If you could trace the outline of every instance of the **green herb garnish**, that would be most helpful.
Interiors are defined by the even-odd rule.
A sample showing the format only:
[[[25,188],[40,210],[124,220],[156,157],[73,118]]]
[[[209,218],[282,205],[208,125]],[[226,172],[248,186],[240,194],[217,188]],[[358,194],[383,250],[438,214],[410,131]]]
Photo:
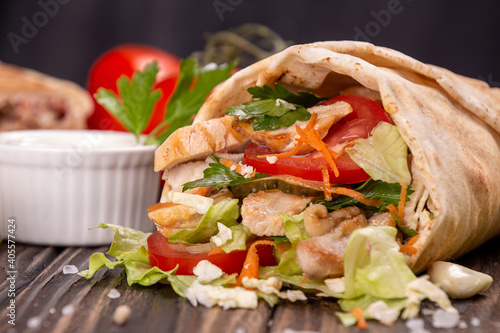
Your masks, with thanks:
[[[234,63],[230,65],[223,65],[219,66],[214,69],[207,67],[207,66],[200,68],[197,61],[188,57],[180,63],[180,75],[174,92],[167,106],[165,119],[156,129],[151,132],[150,137],[147,141],[163,142],[166,138],[178,128],[192,124],[192,118],[198,111],[213,88],[230,77],[231,71],[234,67]]]
[[[250,120],[254,130],[271,130],[284,127],[288,127],[292,125],[297,121],[305,121],[310,119],[311,115],[307,110],[308,107],[312,107],[324,99],[312,93],[304,91],[299,91],[296,95],[281,85],[276,83],[274,89],[266,85],[262,87],[257,86],[248,88],[247,91],[253,96],[254,100],[240,105],[230,107],[225,113],[236,116],[241,120]]]
[[[186,183],[183,187],[183,191],[190,189],[201,187],[214,186],[219,189],[225,186],[231,186],[252,180],[263,178],[270,175],[260,173],[256,173],[255,177],[247,178],[241,175],[237,172],[232,170],[227,166],[221,163],[219,158],[216,156],[210,156],[216,163],[210,163],[208,168],[204,170],[204,178],[196,180]]]
[[[145,67],[144,71],[136,71],[130,79],[123,74],[117,81],[117,86],[120,98],[112,91],[104,88],[99,88],[94,96],[97,101],[107,110],[118,119],[127,130],[133,133],[139,142],[139,136],[146,127],[150,118],[155,104],[161,96],[161,90],[152,90],[154,85],[159,68],[156,61]]]
[[[144,144],[158,144],[162,142],[177,129],[191,124],[193,117],[198,111],[208,95],[215,86],[229,78],[234,64],[219,66],[212,68],[206,67],[200,68],[196,60],[187,58],[181,62],[179,78],[174,91],[166,107],[165,118],[149,135]],[[156,103],[162,94],[159,89],[153,90],[159,68],[155,61],[145,66],[143,71],[137,70],[130,79],[124,75],[117,80],[118,95],[112,91],[104,88],[99,88],[94,98],[107,110],[118,119],[125,128],[136,136],[138,142],[139,136],[147,126],[152,114]]]

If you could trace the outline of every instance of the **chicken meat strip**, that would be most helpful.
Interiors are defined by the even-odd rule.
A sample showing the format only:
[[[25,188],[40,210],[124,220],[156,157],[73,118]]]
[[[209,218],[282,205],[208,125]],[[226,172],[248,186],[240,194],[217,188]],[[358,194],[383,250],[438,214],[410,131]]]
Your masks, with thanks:
[[[296,249],[297,262],[306,277],[313,280],[329,277],[343,276],[344,256],[349,237],[354,230],[367,226],[367,220],[362,210],[355,206],[344,208],[334,212],[325,214],[326,208],[322,205],[315,204],[308,207],[304,213],[304,224],[307,230],[312,230],[314,235],[310,238],[299,242]],[[323,222],[328,226],[323,228],[317,225]]]
[[[291,216],[301,213],[314,198],[310,197],[303,197],[284,193],[278,190],[271,190],[269,191],[261,191],[249,194],[243,201],[241,209],[242,224],[251,230],[252,233],[259,236],[281,236],[285,235],[284,222],[280,214],[281,213]]]

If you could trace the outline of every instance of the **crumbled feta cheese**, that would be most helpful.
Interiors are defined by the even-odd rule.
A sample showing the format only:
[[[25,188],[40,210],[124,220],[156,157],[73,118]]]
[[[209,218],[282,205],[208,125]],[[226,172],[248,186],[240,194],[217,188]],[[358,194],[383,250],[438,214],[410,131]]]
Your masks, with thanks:
[[[240,162],[239,164],[241,167],[241,174],[246,178],[251,178],[253,173],[254,173],[254,168],[251,166],[249,166]]]
[[[275,104],[278,108],[280,105],[285,107],[291,110],[295,110],[297,108],[294,105],[282,99],[277,98]]]
[[[378,300],[368,306],[364,312],[364,316],[368,318],[373,318],[386,325],[391,325],[398,319],[400,312],[400,308],[390,308],[383,300]]]
[[[213,71],[217,69],[218,67],[218,65],[214,62],[212,62],[207,64],[203,67],[204,72],[205,71]]]
[[[78,273],[79,270],[78,269],[75,265],[65,265],[63,268],[63,274],[74,274]]]
[[[458,323],[457,327],[461,329],[466,329],[468,328],[468,324],[464,321],[462,320]]]
[[[230,171],[235,171],[236,169],[236,165],[232,164],[230,167]]]
[[[423,320],[424,319],[419,318],[417,319],[411,319],[406,321],[405,326],[412,332],[416,332],[414,331],[421,332],[424,330],[425,324]]]
[[[415,318],[419,312],[421,302],[426,296],[432,301],[438,304],[440,308],[448,312],[458,314],[458,311],[452,306],[448,297],[444,291],[429,281],[429,275],[424,275],[408,283],[406,287],[407,302],[406,307],[402,315],[403,319],[408,319]]]
[[[457,326],[460,320],[459,314],[441,309],[439,309],[434,312],[432,319],[432,326],[436,328],[453,328]]]
[[[199,304],[209,307],[216,305],[220,306],[225,310],[232,308],[240,308],[255,309],[258,305],[258,299],[256,293],[241,287],[231,288],[225,288],[221,286],[204,285],[200,284],[198,280],[195,280],[190,287],[185,290],[185,296],[190,301],[193,306],[197,306]]]
[[[219,222],[217,222],[218,230],[218,234],[211,237],[211,241],[216,245],[219,247],[227,243],[227,241],[231,240],[233,236],[232,233],[231,229]]]
[[[212,264],[212,263],[207,260],[202,260],[193,268],[193,272],[198,278],[197,280],[202,283],[208,283],[220,277],[224,274],[222,270],[217,266]]]
[[[194,194],[185,193],[179,192],[170,192],[168,195],[168,199],[172,202],[178,204],[182,204],[191,207],[200,214],[205,214],[208,210],[213,204],[214,200],[211,198],[206,197]]]
[[[243,277],[242,282],[243,286],[247,288],[256,288],[260,291],[266,294],[278,294],[282,286],[282,282],[275,277],[271,277],[267,279],[259,279],[253,278]]]
[[[307,300],[307,298],[305,294],[300,290],[294,290],[288,289],[288,290],[281,292],[279,292],[278,296],[283,299],[286,299],[292,302],[294,302],[298,300],[303,300],[303,301]]]
[[[481,320],[477,317],[472,317],[470,321],[471,325],[477,327],[481,325]]]
[[[267,156],[266,158],[267,162],[271,164],[275,164],[277,162],[278,158],[277,156]]]
[[[27,323],[27,327],[30,328],[35,328],[41,325],[42,319],[40,317],[36,316],[28,319]]]
[[[336,278],[326,279],[324,281],[325,285],[333,292],[336,293],[344,293],[345,291],[345,281],[344,277],[338,277],[340,278]]]

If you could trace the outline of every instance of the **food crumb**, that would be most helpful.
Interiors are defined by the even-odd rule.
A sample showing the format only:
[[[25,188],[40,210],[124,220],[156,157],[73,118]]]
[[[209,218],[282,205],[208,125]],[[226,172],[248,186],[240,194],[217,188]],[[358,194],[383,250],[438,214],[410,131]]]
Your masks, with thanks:
[[[35,317],[31,317],[27,322],[27,327],[31,328],[35,328],[39,326],[40,326],[41,322],[41,318],[37,316]]]
[[[476,317],[472,317],[470,321],[471,325],[477,327],[481,325],[481,321],[480,319]]]
[[[74,274],[78,273],[78,268],[74,265],[65,265],[63,268],[63,274]]]
[[[460,316],[456,313],[451,312],[440,309],[439,309],[434,312],[434,313],[432,317],[432,326],[436,328],[453,328],[457,326],[459,322],[460,318]]]
[[[65,315],[71,314],[74,310],[74,306],[71,304],[67,304],[69,305],[64,306],[61,311],[62,314]]]
[[[116,299],[120,297],[121,295],[119,291],[117,289],[113,288],[108,292],[107,296],[112,299]]]
[[[113,316],[113,322],[118,325],[121,326],[125,324],[129,319],[131,314],[131,309],[129,306],[125,305],[121,305],[116,308],[116,309]]]
[[[457,327],[460,329],[467,329],[468,327],[467,323],[466,322],[462,320],[462,321],[459,322]]]

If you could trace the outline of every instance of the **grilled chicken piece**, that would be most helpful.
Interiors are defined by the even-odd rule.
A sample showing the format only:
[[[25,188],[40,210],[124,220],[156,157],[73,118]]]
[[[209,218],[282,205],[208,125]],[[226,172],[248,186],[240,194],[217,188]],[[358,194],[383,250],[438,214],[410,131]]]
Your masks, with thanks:
[[[375,213],[373,216],[368,219],[368,225],[373,226],[385,226],[396,227],[396,221],[392,214],[388,212],[378,212],[380,213]]]
[[[337,277],[343,275],[343,259],[349,236],[355,230],[367,226],[367,220],[361,209],[355,206],[344,208],[340,210],[328,213],[323,205],[318,205],[314,204],[309,206],[305,211],[304,216],[304,224],[307,232],[313,233],[311,238],[299,242],[296,249],[297,261],[305,276],[310,279],[321,279],[327,277]],[[320,225],[324,222],[325,226]]]
[[[286,194],[278,190],[272,190],[270,191],[261,191],[249,194],[243,201],[241,210],[242,224],[250,229],[253,234],[260,236],[280,236],[285,235],[284,222],[279,213],[283,213],[290,216],[301,213],[314,198],[310,197],[302,197],[294,195]]]
[[[198,213],[191,207],[180,204],[167,203],[165,204],[157,204],[158,208],[148,213],[148,217],[154,222],[158,230],[166,237],[175,232],[181,229],[188,228],[195,228],[202,216],[203,215]]]
[[[295,138],[297,134],[295,124],[288,127],[274,130],[264,130],[254,131],[251,123],[239,120],[235,118],[232,126],[238,131],[250,138],[252,142],[265,145],[277,152],[285,152],[293,150],[297,144]],[[331,126],[347,115],[352,112],[352,108],[347,102],[338,102],[330,105],[318,105],[307,109],[311,113],[319,114],[314,127],[320,134],[322,139],[326,136]],[[304,143],[297,154],[305,154],[314,150],[310,145]],[[296,122],[299,127],[303,128],[307,125],[307,121]]]
[[[236,152],[244,150],[249,141],[245,136],[235,131],[231,125],[233,120],[233,116],[223,116],[225,117],[211,119],[207,121],[180,128],[170,135],[168,139],[155,151],[155,171],[165,170],[182,163],[204,159],[209,155],[218,152]]]

